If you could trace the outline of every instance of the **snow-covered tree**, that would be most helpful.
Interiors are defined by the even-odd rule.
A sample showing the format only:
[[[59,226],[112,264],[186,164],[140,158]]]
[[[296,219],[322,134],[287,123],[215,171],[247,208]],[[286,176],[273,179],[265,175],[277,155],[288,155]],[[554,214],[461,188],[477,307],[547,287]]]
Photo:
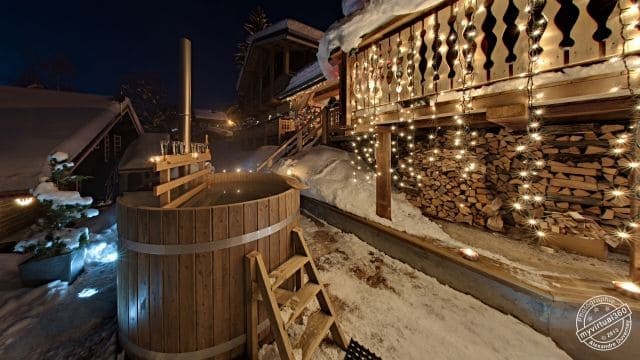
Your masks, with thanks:
[[[37,256],[42,257],[59,255],[85,245],[88,240],[88,228],[73,228],[67,227],[74,221],[98,215],[98,210],[89,208],[93,201],[92,197],[82,197],[79,192],[60,190],[61,187],[84,180],[86,177],[72,175],[71,170],[74,165],[68,158],[68,154],[61,152],[56,152],[48,157],[51,173],[50,177],[43,177],[38,186],[32,190],[32,194],[45,209],[44,216],[37,222],[38,232],[32,239],[23,240],[17,244],[15,250],[21,252],[33,252]]]

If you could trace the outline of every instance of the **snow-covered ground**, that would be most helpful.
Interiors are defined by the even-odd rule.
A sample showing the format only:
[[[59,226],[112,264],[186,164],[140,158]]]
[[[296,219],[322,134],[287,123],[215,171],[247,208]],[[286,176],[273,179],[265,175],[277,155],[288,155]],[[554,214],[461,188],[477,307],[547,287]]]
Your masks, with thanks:
[[[352,337],[384,359],[525,359],[570,359],[553,341],[516,319],[500,312],[467,295],[455,291],[407,265],[392,258],[370,246],[355,236],[320,222],[302,218],[302,225],[311,251],[337,311],[340,324],[347,335]],[[331,341],[324,341],[313,359],[341,359],[345,356]],[[264,345],[261,350],[262,360],[278,359],[275,344]],[[294,325],[290,332],[295,336],[301,332],[303,325]]]
[[[116,284],[114,248],[117,237],[117,229],[113,226],[98,234],[91,234],[87,262],[84,271],[72,285],[57,281],[35,288],[21,288],[17,273],[8,266],[1,266],[2,287],[0,291],[0,359],[115,359],[117,350],[116,333]]]
[[[551,254],[544,253],[538,248],[524,241],[517,241],[474,228],[453,224],[447,225],[447,232],[437,223],[422,215],[421,211],[410,203],[403,193],[397,192],[392,193],[392,222],[375,214],[375,174],[363,165],[359,171],[353,164],[359,164],[353,153],[330,147],[318,146],[280,161],[274,168],[276,172],[296,177],[310,186],[302,194],[333,205],[343,210],[392,228],[408,233],[426,241],[433,241],[442,246],[455,249],[473,246],[480,255],[491,259],[502,265],[515,277],[539,288],[548,289],[554,285],[546,278],[574,278],[576,272],[583,274],[591,269],[601,269],[594,278],[614,280],[620,276],[624,276],[626,264],[618,260],[603,261],[562,252]],[[553,266],[554,263],[571,265],[581,271],[569,271]],[[552,261],[530,262],[531,257],[552,259]],[[510,248],[508,252],[501,250],[506,247]]]

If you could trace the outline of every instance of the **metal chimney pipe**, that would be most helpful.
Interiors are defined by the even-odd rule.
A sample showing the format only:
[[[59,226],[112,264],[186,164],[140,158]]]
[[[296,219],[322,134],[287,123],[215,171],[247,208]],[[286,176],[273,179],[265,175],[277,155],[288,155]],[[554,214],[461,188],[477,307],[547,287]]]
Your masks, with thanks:
[[[181,38],[180,41],[180,113],[182,117],[181,133],[185,148],[186,153],[191,153],[191,124],[192,88],[192,74],[191,41],[186,38]]]

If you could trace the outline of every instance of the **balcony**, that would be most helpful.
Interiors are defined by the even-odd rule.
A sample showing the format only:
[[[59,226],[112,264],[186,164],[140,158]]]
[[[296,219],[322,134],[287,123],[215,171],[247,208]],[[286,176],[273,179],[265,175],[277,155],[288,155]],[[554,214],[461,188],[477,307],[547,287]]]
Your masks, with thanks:
[[[640,63],[635,56],[640,48],[638,34],[640,13],[637,5],[629,1],[588,0],[570,1],[484,0],[473,6],[471,2],[446,2],[368,35],[358,50],[349,56],[347,65],[348,123],[363,125],[402,122],[403,109],[411,108],[418,126],[419,120],[442,119],[438,125],[444,124],[461,111],[462,93],[466,94],[471,106],[470,114],[477,125],[493,123],[509,128],[520,128],[526,124],[528,95],[526,90],[529,72],[533,74],[534,104],[545,106],[549,118],[577,118],[581,116],[619,117],[624,115],[633,104],[627,88],[625,65],[631,68],[631,83],[635,85],[637,76],[633,70]],[[428,121],[423,121],[421,126],[430,126]]]

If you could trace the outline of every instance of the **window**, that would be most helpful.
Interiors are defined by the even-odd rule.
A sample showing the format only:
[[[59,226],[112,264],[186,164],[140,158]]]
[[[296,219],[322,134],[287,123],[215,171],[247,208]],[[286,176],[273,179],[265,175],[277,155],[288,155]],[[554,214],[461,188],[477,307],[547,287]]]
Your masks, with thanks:
[[[113,134],[113,146],[114,156],[116,159],[119,155],[122,149],[122,139],[120,135]]]

